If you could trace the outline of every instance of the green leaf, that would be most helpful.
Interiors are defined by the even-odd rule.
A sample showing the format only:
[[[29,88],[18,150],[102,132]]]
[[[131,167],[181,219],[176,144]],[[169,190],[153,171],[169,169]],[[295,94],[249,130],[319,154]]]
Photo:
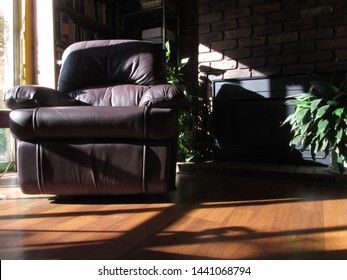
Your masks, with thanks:
[[[181,65],[179,66],[183,67],[189,62],[189,58],[185,58],[181,59],[180,63]]]
[[[334,110],[333,114],[334,114],[339,117],[341,117],[341,116],[344,112],[344,108],[336,108],[338,109]]]
[[[327,103],[329,105],[335,106],[339,103],[336,101],[332,100],[328,100]]]
[[[165,49],[166,47],[167,52],[171,53],[171,50],[170,43],[168,40],[165,44]]]
[[[336,130],[338,130],[339,127],[342,123],[343,119],[340,117],[338,118],[337,119],[335,123],[334,128]]]
[[[330,106],[329,105],[325,105],[325,106],[320,107],[317,112],[315,119],[316,120],[324,116],[327,111],[328,110]]]
[[[319,104],[323,99],[319,98],[321,99],[316,99],[311,102],[310,108],[311,112],[315,111],[317,108]]]
[[[343,129],[340,129],[336,134],[335,139],[336,137],[336,143],[342,142],[341,141],[343,137],[344,133]]]
[[[290,143],[292,145],[297,146],[302,143],[302,142],[304,138],[302,135],[297,135],[299,136],[294,137]]]
[[[308,127],[309,129],[310,123],[308,123],[303,125],[302,124],[300,131],[300,132],[303,136],[307,131]]]
[[[325,132],[329,124],[329,121],[327,120],[320,120],[317,125],[318,129],[318,133],[321,134]]]
[[[294,114],[292,114],[288,116],[284,121],[281,126],[282,126],[288,123],[291,123],[291,121],[294,117]]]
[[[322,151],[328,152],[329,142],[327,139],[323,139],[322,145],[321,148]]]
[[[305,117],[308,112],[309,114],[309,109],[301,109],[300,111],[299,109],[296,115],[296,119],[301,122]]]

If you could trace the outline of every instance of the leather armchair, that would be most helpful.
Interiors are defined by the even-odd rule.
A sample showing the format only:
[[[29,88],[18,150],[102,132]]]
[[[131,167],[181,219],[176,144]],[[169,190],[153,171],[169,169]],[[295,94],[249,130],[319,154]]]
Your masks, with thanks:
[[[132,40],[96,40],[76,43],[67,48],[63,55],[57,90],[33,85],[17,86],[9,90],[4,97],[5,104],[12,110],[10,114],[10,129],[17,142],[17,164],[19,183],[23,192],[27,194],[86,195],[116,195],[166,192],[175,188],[177,141],[177,127],[178,111],[184,104],[184,96],[178,88],[167,83],[163,51],[158,45],[148,42]]]

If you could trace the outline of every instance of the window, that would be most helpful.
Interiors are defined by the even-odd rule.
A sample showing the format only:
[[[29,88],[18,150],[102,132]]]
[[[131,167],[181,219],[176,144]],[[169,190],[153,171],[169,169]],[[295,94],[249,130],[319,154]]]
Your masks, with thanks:
[[[16,1],[1,1],[0,4],[0,100],[1,98],[0,107],[0,118],[7,118],[8,111],[2,101],[4,93],[15,84],[17,75],[16,74],[16,56],[17,58],[16,52],[17,46],[14,41],[18,38],[18,32],[16,29],[17,26],[14,20],[14,11],[18,6]],[[0,171],[5,170],[13,160],[13,155],[14,145],[10,135],[9,129],[1,127],[0,130]]]

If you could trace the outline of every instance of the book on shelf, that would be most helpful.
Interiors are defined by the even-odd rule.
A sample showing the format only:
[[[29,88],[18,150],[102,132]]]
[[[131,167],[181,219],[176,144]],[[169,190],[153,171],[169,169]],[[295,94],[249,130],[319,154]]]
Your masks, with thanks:
[[[94,19],[98,21],[103,24],[112,26],[112,16],[113,12],[112,8],[108,6],[105,2],[98,0],[59,0],[60,4],[61,4],[77,12]]]
[[[163,39],[163,28],[161,27],[155,27],[157,28],[145,29],[147,30],[142,30],[142,39],[145,40],[151,41],[155,43],[162,43]],[[171,30],[167,29],[166,29],[166,40],[170,40],[169,41],[175,42],[175,35]]]
[[[68,14],[58,11],[56,13],[56,37],[57,41],[68,45],[69,44],[79,41],[99,39],[101,38],[97,32],[94,32],[78,25],[70,18]]]

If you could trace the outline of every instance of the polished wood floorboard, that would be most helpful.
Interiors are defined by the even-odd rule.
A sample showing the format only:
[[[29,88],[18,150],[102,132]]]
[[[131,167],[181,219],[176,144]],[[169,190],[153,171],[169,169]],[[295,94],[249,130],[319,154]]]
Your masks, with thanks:
[[[177,191],[164,195],[120,197],[65,197],[56,201],[52,195],[23,195],[18,187],[16,173],[10,173],[0,178],[0,194],[8,196],[0,202],[0,259],[7,259],[347,259],[347,189],[327,185],[303,184],[284,181],[257,180],[249,178],[203,176],[177,174]]]

